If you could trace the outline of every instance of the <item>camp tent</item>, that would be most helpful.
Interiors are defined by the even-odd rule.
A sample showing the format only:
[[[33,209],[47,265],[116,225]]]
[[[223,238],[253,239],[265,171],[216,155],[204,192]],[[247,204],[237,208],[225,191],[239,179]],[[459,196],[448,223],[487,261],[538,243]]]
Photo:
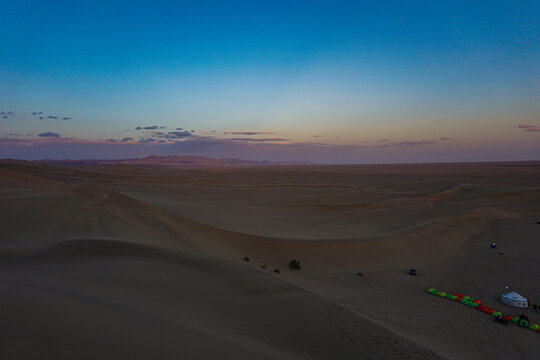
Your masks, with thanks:
[[[528,300],[519,294],[515,292],[510,292],[501,296],[501,301],[504,303],[515,307],[526,308],[528,307]]]

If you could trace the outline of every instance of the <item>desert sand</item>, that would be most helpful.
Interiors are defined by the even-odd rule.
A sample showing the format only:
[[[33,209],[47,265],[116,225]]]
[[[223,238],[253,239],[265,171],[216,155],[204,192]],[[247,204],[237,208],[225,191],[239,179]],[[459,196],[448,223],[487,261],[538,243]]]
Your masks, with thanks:
[[[521,312],[498,301],[507,286],[540,305],[540,199],[540,162],[393,165],[156,167],[119,164],[63,166],[6,159],[0,162],[0,332],[2,359],[496,359],[540,359],[540,334],[517,326],[496,324],[489,315],[427,293],[428,288],[468,294],[509,315]],[[299,259],[302,270],[288,269],[290,259]],[[540,313],[528,313],[530,319],[540,323]],[[407,274],[411,266],[419,271],[416,277]]]

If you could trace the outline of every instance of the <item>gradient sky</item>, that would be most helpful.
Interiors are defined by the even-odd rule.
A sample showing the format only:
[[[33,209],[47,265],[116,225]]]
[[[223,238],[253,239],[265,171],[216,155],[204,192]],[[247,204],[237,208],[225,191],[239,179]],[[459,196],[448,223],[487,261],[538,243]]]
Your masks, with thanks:
[[[540,7],[538,1],[349,1],[147,1],[11,1],[0,2],[0,156],[27,159],[54,158],[117,158],[138,156],[181,154],[278,160],[305,160],[326,163],[416,162],[540,159]]]

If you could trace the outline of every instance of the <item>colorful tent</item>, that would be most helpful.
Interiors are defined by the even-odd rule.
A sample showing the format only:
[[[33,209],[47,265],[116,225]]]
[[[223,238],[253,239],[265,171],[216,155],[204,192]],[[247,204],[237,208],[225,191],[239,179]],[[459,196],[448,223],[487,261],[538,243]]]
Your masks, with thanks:
[[[506,304],[516,307],[523,308],[527,308],[528,306],[528,300],[519,294],[515,292],[509,292],[511,293],[503,294],[501,297],[501,301]]]

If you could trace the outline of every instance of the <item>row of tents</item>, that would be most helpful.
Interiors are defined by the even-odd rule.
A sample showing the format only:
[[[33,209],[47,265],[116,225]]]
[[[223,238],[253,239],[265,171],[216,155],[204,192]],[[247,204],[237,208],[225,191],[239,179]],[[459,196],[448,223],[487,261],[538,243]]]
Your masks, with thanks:
[[[450,294],[430,288],[426,291],[429,293],[450,300],[458,302],[476,309],[485,313],[491,315],[495,317],[500,317],[505,320],[518,325],[540,333],[540,325],[536,324],[521,316],[516,316],[516,317],[509,315],[504,315],[500,312],[493,309],[479,300],[469,296],[459,293]]]

